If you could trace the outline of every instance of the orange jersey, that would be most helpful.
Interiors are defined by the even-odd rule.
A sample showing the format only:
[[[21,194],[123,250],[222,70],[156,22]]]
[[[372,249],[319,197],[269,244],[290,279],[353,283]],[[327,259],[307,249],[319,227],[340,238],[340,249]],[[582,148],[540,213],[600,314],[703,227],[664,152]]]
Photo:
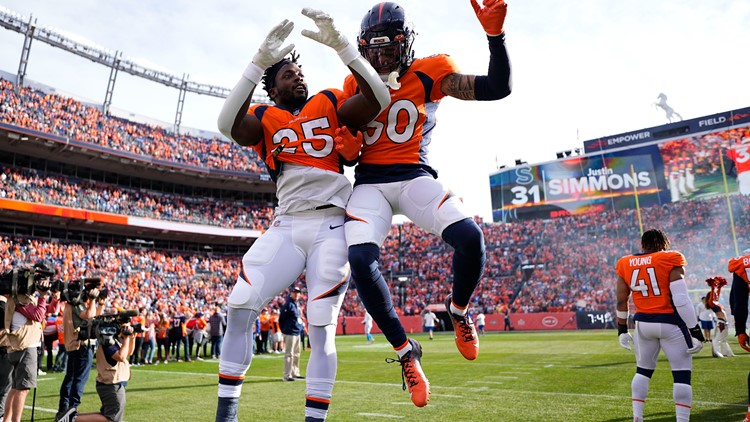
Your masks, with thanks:
[[[750,145],[746,144],[741,144],[733,147],[727,151],[727,156],[734,161],[737,169],[737,173],[742,173],[750,170]]]
[[[730,259],[728,266],[728,271],[742,278],[745,282],[750,283],[750,255],[746,255]]]
[[[674,268],[688,265],[682,253],[674,251],[660,251],[655,253],[629,255],[619,259],[616,266],[616,271],[629,285],[637,313],[650,314],[672,314],[676,312],[672,302],[670,287],[670,273]]]
[[[262,141],[253,147],[269,168],[269,172],[274,180],[278,173],[274,160],[299,164],[339,173],[344,173],[334,146],[335,129],[340,127],[337,112],[339,106],[344,102],[345,98],[341,90],[329,89],[312,96],[296,114],[280,107],[262,104],[254,104],[248,109],[248,114],[253,114],[262,124],[264,135]]]
[[[390,89],[391,103],[376,119],[367,125],[364,135],[365,141],[356,170],[357,183],[375,183],[407,180],[414,177],[419,168],[436,177],[436,173],[429,165],[427,156],[431,133],[436,123],[435,113],[440,101],[445,95],[441,89],[442,80],[447,76],[459,72],[458,67],[448,55],[436,55],[415,60],[409,68],[399,79],[401,87],[397,90]],[[347,98],[359,92],[356,81],[350,74],[344,82],[344,92]],[[384,173],[390,173],[391,178],[379,179]],[[382,166],[388,166],[389,172],[384,172]]]
[[[269,331],[271,328],[271,316],[267,314],[262,314],[259,316],[260,320],[260,327],[261,331]]]

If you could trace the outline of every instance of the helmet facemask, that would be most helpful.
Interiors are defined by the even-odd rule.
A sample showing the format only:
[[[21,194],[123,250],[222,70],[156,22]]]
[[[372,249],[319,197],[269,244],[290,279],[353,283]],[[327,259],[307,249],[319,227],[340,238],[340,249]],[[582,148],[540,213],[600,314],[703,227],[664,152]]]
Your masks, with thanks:
[[[405,15],[403,8],[394,3],[382,3],[373,7],[365,16],[362,22],[359,35],[357,39],[360,53],[373,67],[385,82],[392,72],[397,72],[400,76],[407,70],[413,61],[414,55],[412,48],[415,34]]]

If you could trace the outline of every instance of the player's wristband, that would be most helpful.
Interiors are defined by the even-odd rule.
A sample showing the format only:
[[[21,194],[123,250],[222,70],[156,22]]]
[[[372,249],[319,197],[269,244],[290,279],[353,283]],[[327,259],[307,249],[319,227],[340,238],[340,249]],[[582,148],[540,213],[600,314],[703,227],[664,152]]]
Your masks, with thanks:
[[[627,320],[628,316],[628,311],[621,311],[617,310],[616,313],[617,318],[624,319],[622,320]]]
[[[348,66],[351,62],[355,60],[360,54],[358,50],[355,46],[348,42],[345,47],[337,51],[338,54],[343,63]]]
[[[622,334],[624,334],[628,332],[628,329],[627,324],[618,324],[618,336]]]
[[[256,87],[260,82],[264,73],[264,69],[263,69],[255,63],[251,62],[247,67],[243,73],[243,77],[254,83]]]

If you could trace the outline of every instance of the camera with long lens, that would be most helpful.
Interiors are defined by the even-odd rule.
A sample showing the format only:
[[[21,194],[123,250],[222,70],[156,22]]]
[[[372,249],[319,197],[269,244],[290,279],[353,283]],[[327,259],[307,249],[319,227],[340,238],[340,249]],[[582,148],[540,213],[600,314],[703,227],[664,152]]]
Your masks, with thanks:
[[[60,287],[61,297],[62,300],[74,305],[85,302],[86,298],[98,299],[102,300],[107,298],[108,293],[108,289],[102,286],[102,281],[100,277],[93,277],[91,278],[81,278],[62,283]],[[94,297],[90,296],[90,292],[95,289],[99,289],[99,293]]]
[[[50,278],[54,275],[54,271],[52,270],[50,265],[41,260],[30,267],[18,266],[11,269],[0,275],[0,294],[5,295],[12,295],[16,297],[19,295],[28,295],[33,294],[36,290],[43,291],[51,290],[54,291],[60,291],[63,283],[59,280],[52,281],[49,288],[40,286],[40,282]]]
[[[139,315],[137,310],[125,310],[117,313],[101,315],[88,320],[84,320],[81,326],[78,335],[78,340],[84,341],[96,338],[99,342],[105,346],[114,344],[115,338],[121,334],[124,336],[131,335],[135,332],[134,328],[127,326],[132,317]]]

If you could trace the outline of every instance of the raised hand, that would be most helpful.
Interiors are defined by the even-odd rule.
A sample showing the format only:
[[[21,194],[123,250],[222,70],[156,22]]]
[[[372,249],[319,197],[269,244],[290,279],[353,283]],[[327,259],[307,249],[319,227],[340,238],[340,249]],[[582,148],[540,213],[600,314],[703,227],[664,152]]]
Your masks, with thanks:
[[[270,31],[254,56],[252,62],[264,70],[282,59],[294,49],[294,44],[290,44],[282,48],[282,45],[293,29],[294,23],[286,19],[277,25]]]
[[[476,0],[470,0],[472,6],[476,15],[484,29],[487,35],[492,36],[500,35],[503,31],[504,22],[507,12],[507,5],[504,0],[483,0],[483,7],[480,7]]]
[[[357,158],[361,149],[363,141],[363,136],[361,132],[357,132],[357,137],[354,136],[347,127],[335,128],[335,133],[334,142],[336,151],[347,161],[351,161]]]
[[[320,32],[302,29],[302,35],[332,48],[338,52],[342,50],[349,45],[348,41],[336,28],[331,17],[322,11],[310,8],[303,8],[302,14],[313,20]]]

